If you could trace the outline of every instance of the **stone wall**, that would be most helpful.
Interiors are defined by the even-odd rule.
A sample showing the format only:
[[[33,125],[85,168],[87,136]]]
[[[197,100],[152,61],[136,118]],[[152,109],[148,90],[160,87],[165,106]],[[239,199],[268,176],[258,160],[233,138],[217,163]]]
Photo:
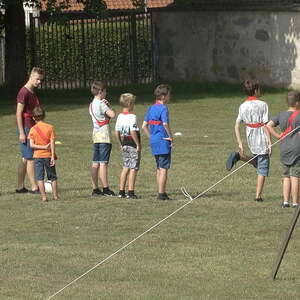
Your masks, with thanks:
[[[155,11],[153,16],[156,38],[156,46],[159,63],[159,72],[161,80],[178,80],[240,82],[249,77],[258,79],[264,84],[271,86],[289,87],[300,88],[300,59],[298,53],[300,54],[300,12],[240,11],[195,11],[191,12],[169,11]]]

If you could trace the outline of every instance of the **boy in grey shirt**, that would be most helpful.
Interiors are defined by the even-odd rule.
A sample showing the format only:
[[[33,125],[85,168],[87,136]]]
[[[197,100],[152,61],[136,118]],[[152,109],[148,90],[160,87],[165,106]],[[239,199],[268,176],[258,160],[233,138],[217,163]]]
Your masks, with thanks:
[[[283,167],[283,202],[282,207],[290,207],[289,201],[291,195],[292,201],[292,207],[298,207],[299,189],[300,165],[300,129],[293,130],[300,126],[300,116],[299,112],[300,104],[300,93],[291,91],[293,92],[288,92],[287,99],[288,110],[280,112],[276,117],[273,117],[267,125],[268,129],[273,136],[281,140],[280,145],[280,157]],[[278,134],[273,128],[279,126],[282,134]]]

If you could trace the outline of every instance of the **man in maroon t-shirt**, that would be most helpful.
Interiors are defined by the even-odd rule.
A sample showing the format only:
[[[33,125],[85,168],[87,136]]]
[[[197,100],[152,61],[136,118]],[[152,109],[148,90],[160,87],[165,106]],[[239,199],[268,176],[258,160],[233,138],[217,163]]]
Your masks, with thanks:
[[[20,90],[17,96],[17,101],[16,118],[18,130],[18,134],[19,140],[21,144],[22,160],[19,166],[18,171],[18,185],[16,191],[18,193],[25,193],[29,192],[34,193],[38,193],[38,187],[35,178],[33,155],[33,151],[30,147],[27,137],[30,129],[35,123],[32,117],[32,111],[36,106],[40,105],[40,101],[34,91],[41,83],[44,77],[44,73],[42,69],[34,67],[31,72],[30,76],[27,82]],[[27,190],[24,186],[25,177],[26,173],[27,173],[31,186],[31,190]]]

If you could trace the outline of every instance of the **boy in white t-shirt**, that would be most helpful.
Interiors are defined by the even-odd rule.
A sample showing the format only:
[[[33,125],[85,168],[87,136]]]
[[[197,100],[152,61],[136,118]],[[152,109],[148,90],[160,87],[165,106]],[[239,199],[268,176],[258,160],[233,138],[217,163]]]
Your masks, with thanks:
[[[93,134],[94,152],[91,170],[92,184],[93,191],[92,192],[92,196],[99,196],[103,195],[108,196],[115,196],[115,193],[109,189],[108,182],[108,165],[111,151],[112,147],[111,140],[110,128],[109,123],[110,119],[115,117],[115,111],[110,107],[109,102],[105,99],[106,95],[106,86],[103,82],[99,81],[94,81],[91,86],[91,92],[94,98],[90,105],[89,110],[92,119],[93,125]],[[98,176],[103,186],[103,192],[99,189],[98,182]]]
[[[271,143],[269,131],[267,130],[266,125],[268,121],[268,107],[267,103],[259,99],[260,95],[260,86],[258,80],[246,80],[244,83],[244,90],[247,96],[246,100],[240,105],[238,115],[235,126],[235,133],[238,145],[239,152],[232,152],[227,160],[226,165],[227,170],[230,170],[238,160],[247,161],[257,169],[257,180],[255,202],[263,202],[262,195],[263,188],[265,181],[265,177],[267,177],[269,172],[269,157],[271,154]],[[251,152],[256,157],[254,158],[245,154],[244,148],[240,132],[240,124],[244,122],[246,129],[246,135],[248,146]]]
[[[123,108],[122,112],[118,115],[115,128],[115,132],[121,146],[122,157],[123,163],[123,168],[120,175],[119,189],[119,193],[118,197],[123,198],[134,199],[138,199],[134,192],[136,178],[140,163],[140,153],[141,149],[140,134],[139,128],[137,123],[137,119],[135,114],[133,114],[133,109],[136,97],[133,94],[127,93],[120,95],[120,104]],[[126,196],[125,189],[127,178],[128,180],[128,192]]]

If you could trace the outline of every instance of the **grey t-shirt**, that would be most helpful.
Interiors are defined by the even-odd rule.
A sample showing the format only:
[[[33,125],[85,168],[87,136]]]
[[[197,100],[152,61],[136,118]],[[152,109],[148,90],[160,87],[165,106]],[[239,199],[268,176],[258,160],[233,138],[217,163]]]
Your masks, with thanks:
[[[292,165],[299,156],[300,158],[300,128],[288,135],[280,142],[280,156],[281,162],[285,165]],[[271,118],[274,124],[280,128],[282,132],[286,130],[289,127],[288,120],[291,116],[293,112],[291,111],[284,111],[279,113],[276,117]],[[300,112],[295,119],[292,125],[292,129],[296,128],[296,127],[300,126]]]

